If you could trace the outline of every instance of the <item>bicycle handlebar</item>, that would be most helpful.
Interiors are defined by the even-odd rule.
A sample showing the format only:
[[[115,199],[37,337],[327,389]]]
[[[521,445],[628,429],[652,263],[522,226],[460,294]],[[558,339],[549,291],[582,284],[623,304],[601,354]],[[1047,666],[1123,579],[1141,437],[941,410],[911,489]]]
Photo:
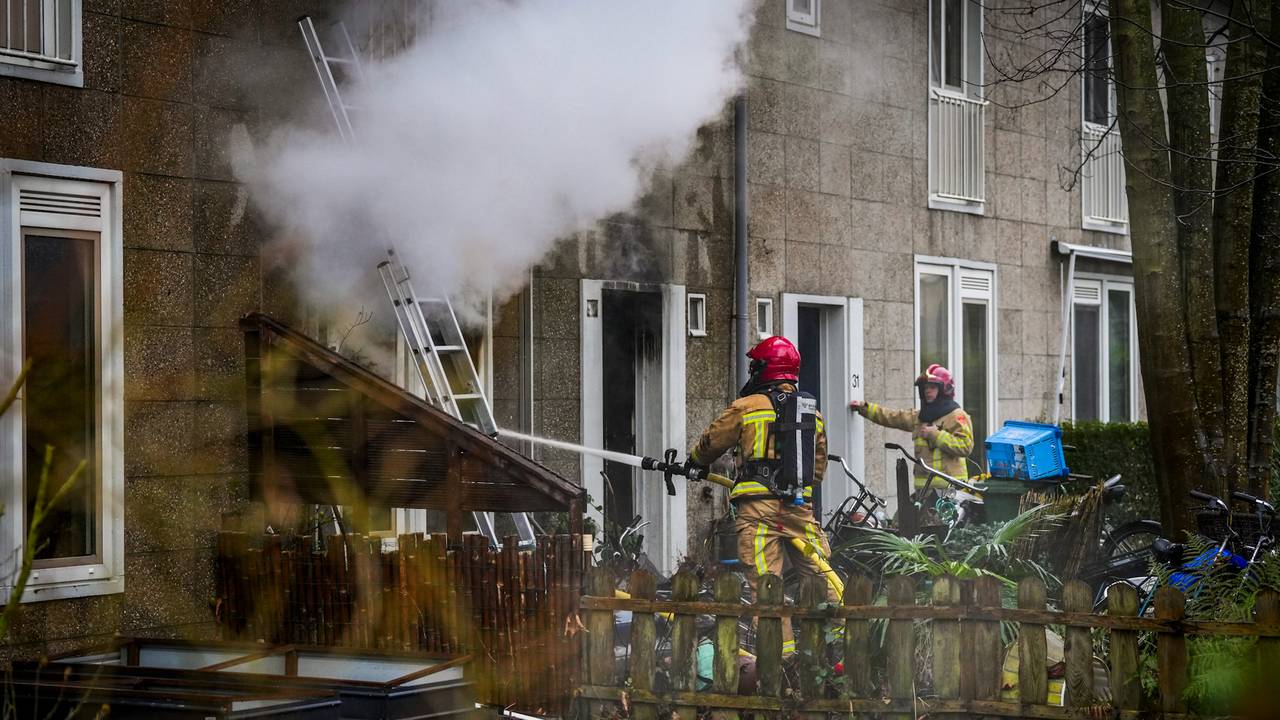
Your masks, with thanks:
[[[986,488],[971,484],[937,470],[926,464],[916,456],[909,452],[902,446],[896,443],[887,442],[883,445],[886,449],[897,450],[908,460],[924,470],[931,476],[940,478],[955,487],[976,493],[985,493]]]
[[[1272,515],[1276,514],[1275,508],[1269,503],[1261,499],[1244,492],[1234,491],[1230,494],[1233,499],[1251,504],[1256,508]]]
[[[833,454],[828,454],[828,460],[838,462],[841,466],[847,477],[857,484],[860,491],[869,494],[874,504],[879,507],[883,508],[887,508],[887,502],[872,492],[854,475],[845,462],[842,456]]]
[[[1187,493],[1190,497],[1201,500],[1209,504],[1229,512],[1227,505],[1219,498],[1210,494],[1195,490],[1192,490]]]

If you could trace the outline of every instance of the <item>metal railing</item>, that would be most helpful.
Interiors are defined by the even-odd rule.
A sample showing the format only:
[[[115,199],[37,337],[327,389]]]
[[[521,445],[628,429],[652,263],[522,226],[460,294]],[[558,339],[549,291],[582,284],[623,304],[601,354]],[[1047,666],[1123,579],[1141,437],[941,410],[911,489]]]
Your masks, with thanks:
[[[985,199],[985,145],[984,119],[986,102],[937,88],[932,88],[930,98],[930,157],[931,191],[938,198],[973,203],[982,203]]]
[[[73,0],[0,0],[0,59],[15,59],[28,61],[32,64],[49,64],[65,67],[73,67],[77,64],[74,55]]]
[[[1082,149],[1081,186],[1085,221],[1127,226],[1128,221],[1124,163],[1119,132],[1110,128],[1085,122],[1082,132]]]

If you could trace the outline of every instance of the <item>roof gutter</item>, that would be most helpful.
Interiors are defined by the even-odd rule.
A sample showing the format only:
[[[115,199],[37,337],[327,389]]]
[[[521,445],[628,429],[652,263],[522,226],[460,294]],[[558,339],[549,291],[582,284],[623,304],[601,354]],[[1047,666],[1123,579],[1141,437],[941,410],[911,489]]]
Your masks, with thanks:
[[[1073,302],[1076,260],[1081,257],[1091,259],[1132,265],[1132,252],[1065,242],[1056,240],[1051,240],[1051,248],[1053,253],[1067,259],[1065,277],[1062,282],[1062,300],[1059,362],[1053,419],[1055,425],[1060,424],[1064,397],[1066,370],[1066,356],[1071,324],[1071,310]]]

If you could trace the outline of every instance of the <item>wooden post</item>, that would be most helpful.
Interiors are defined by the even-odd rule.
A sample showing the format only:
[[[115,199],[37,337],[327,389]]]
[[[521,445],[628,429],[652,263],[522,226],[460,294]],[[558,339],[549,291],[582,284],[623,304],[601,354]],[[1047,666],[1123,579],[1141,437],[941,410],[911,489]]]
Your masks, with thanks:
[[[962,662],[959,621],[934,619],[932,623],[932,673],[935,693],[942,699],[954,699],[960,697]],[[951,607],[960,605],[960,588],[958,580],[950,576],[936,578],[932,590],[932,603],[934,607]],[[951,718],[960,717],[953,715],[940,715]]]
[[[822,699],[826,693],[823,680],[825,673],[821,671],[830,671],[825,651],[823,619],[804,618],[798,624],[797,649],[800,660],[799,667],[803,698],[805,702]],[[817,609],[826,599],[826,581],[819,577],[805,576],[801,584],[798,606],[807,610]]]
[[[588,645],[588,682],[594,686],[613,686],[615,681],[614,632],[614,616],[612,611],[606,610],[588,611],[587,617]],[[607,570],[598,567],[591,569],[588,579],[588,594],[598,597],[614,597],[614,580]],[[601,717],[610,712],[609,703],[595,702],[592,706],[591,717]]]
[[[1091,631],[1089,627],[1070,626],[1066,628],[1065,645],[1067,705],[1079,707],[1093,705],[1093,671]],[[1071,580],[1063,587],[1063,609],[1068,612],[1090,613],[1092,608],[1092,593],[1088,585],[1078,580]]]
[[[737,694],[739,681],[738,656],[739,652],[738,617],[734,616],[717,616],[714,664],[714,689],[717,693],[728,694]],[[715,585],[715,600],[720,603],[741,604],[742,580],[734,573],[724,573],[717,578]],[[736,710],[719,710],[712,713],[713,720],[736,720],[740,717]]]
[[[908,463],[905,458],[899,458],[896,463],[896,489],[898,501],[898,515],[897,522],[900,536],[911,538],[915,536],[919,531],[918,519],[915,506],[911,498],[912,486]]]
[[[462,540],[463,464],[466,458],[452,443],[446,443],[446,450],[447,472],[446,477],[446,530],[450,546],[461,546]]]
[[[1004,649],[1001,637],[1001,630],[999,621],[980,621],[967,624],[973,626],[972,640],[973,673],[973,686],[974,698],[978,700],[999,700],[1002,684],[1002,670]],[[1001,582],[992,577],[982,577],[974,582],[974,603],[977,607],[994,609],[1002,607]]]
[[[782,622],[780,617],[759,617],[757,622],[756,641],[756,669],[758,682],[757,691],[758,695],[776,698],[780,696],[782,672]],[[784,584],[781,578],[772,574],[760,575],[757,581],[756,604],[761,605],[781,606],[784,602]]]
[[[680,613],[675,616],[672,633],[672,688],[677,692],[691,692],[697,690],[697,672],[696,651],[698,640],[696,626],[696,614]],[[698,600],[699,582],[696,576],[688,571],[680,571],[673,577],[672,598],[674,602],[694,602]],[[679,720],[695,720],[696,715],[695,708],[691,706],[680,706],[675,709]]]
[[[888,624],[886,642],[888,652],[887,667],[887,677],[890,688],[890,697],[897,700],[910,700],[914,698],[914,674],[915,654],[913,620],[890,620]],[[887,592],[889,607],[909,607],[915,605],[915,585],[910,577],[898,576],[889,580]],[[896,714],[889,717],[899,720],[910,720],[910,714]]]
[[[868,621],[848,618],[845,623],[843,667],[846,679],[847,697],[854,698],[868,698],[872,690],[871,657],[871,629]],[[850,578],[845,588],[844,606],[868,606],[874,602],[873,587],[870,579],[860,574]]]
[[[629,677],[632,689],[644,692],[652,692],[655,667],[655,647],[656,637],[654,615],[648,612],[633,612],[631,632]],[[653,575],[645,571],[637,571],[632,574],[629,587],[632,597],[637,600],[653,600],[655,596],[656,583]],[[656,720],[656,708],[652,704],[633,701],[632,716],[636,720]]]
[[[1280,672],[1280,637],[1259,637],[1257,644],[1257,676],[1260,682],[1260,687],[1267,687],[1263,678],[1275,678]],[[1280,627],[1280,592],[1270,588],[1264,588],[1259,592],[1255,606],[1255,622]],[[1270,689],[1274,690],[1276,686],[1272,685]]]
[[[1121,710],[1136,710],[1140,708],[1141,694],[1139,671],[1138,633],[1132,631],[1112,630],[1109,637],[1110,659],[1109,681],[1114,705]],[[1136,589],[1126,583],[1115,583],[1107,589],[1107,614],[1119,617],[1136,617],[1138,606]]]
[[[1044,625],[1029,623],[1021,623],[1019,633],[1019,697],[1022,704],[1045,705],[1048,696],[1046,663],[1047,649]],[[1018,583],[1018,606],[1023,609],[1039,611],[1044,611],[1046,607],[1046,592],[1044,582],[1037,577],[1027,577]]]
[[[1185,636],[1181,632],[1173,633],[1160,632],[1157,638],[1157,674],[1160,698],[1160,709],[1164,712],[1186,712],[1184,695],[1188,682],[1188,659]],[[1155,598],[1155,618],[1166,620],[1182,620],[1185,610],[1185,598],[1181,591],[1169,586],[1158,588]]]

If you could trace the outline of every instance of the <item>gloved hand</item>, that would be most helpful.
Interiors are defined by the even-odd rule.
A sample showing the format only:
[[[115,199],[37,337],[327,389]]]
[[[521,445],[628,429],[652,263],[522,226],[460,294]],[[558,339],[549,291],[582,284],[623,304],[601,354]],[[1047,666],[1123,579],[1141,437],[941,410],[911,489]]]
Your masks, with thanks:
[[[868,404],[864,401],[858,400],[854,400],[849,403],[849,410],[865,416]]]
[[[685,462],[681,473],[689,480],[701,480],[705,478],[707,473],[707,468],[687,458]]]

